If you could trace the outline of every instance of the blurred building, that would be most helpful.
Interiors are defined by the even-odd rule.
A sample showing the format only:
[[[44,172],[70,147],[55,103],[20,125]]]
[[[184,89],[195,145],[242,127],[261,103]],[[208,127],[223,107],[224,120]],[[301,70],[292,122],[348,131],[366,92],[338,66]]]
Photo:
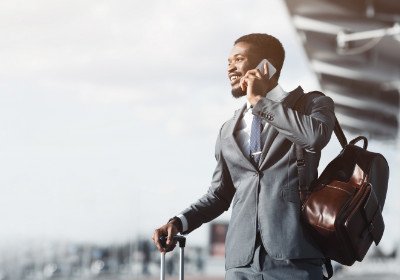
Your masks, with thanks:
[[[398,138],[399,128],[400,51],[400,2],[391,0],[356,0],[352,1],[340,0],[335,1],[325,0],[285,0],[294,25],[301,39],[312,68],[317,75],[322,89],[325,93],[333,98],[335,102],[338,119],[344,129],[358,134],[362,134],[379,139],[394,140]]]
[[[210,226],[210,239],[209,244],[210,252],[209,252],[211,256],[222,257],[226,256],[225,255],[225,242],[226,236],[228,229],[229,223],[227,222],[212,222]]]

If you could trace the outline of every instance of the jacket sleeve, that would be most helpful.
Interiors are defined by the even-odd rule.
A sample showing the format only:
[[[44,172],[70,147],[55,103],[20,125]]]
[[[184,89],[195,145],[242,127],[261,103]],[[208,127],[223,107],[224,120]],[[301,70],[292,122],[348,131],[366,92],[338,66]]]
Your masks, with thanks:
[[[276,102],[264,97],[253,107],[253,113],[262,117],[271,125],[275,127],[278,131],[286,136],[292,142],[299,145],[310,152],[316,152],[322,150],[329,141],[335,124],[334,105],[333,100],[326,96],[319,96],[306,101],[305,115],[291,108],[287,102],[288,98],[281,102]]]
[[[188,229],[182,233],[186,234],[201,226],[201,225],[214,219],[229,209],[232,200],[236,190],[232,182],[231,176],[224,160],[221,149],[221,130],[216,142],[215,153],[217,164],[213,174],[212,181],[207,193],[185,210],[181,214],[185,217],[188,224]]]

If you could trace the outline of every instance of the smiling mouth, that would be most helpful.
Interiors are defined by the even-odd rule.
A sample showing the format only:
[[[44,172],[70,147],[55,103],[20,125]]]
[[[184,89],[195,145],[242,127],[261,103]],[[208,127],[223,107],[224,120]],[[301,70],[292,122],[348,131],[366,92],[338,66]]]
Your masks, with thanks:
[[[229,77],[231,84],[233,84],[239,80],[240,80],[240,76],[238,75],[233,75]]]

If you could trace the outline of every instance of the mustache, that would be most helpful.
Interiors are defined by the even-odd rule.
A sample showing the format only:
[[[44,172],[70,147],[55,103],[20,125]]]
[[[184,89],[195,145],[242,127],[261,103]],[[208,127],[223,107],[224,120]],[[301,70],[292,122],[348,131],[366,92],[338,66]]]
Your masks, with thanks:
[[[228,73],[228,75],[229,77],[233,76],[237,76],[241,77],[242,75],[242,73],[238,72],[232,72]]]

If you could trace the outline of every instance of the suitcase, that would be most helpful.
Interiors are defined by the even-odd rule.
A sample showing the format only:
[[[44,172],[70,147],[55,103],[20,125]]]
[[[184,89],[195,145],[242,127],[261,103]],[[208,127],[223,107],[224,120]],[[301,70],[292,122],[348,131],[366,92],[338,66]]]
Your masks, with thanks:
[[[179,267],[179,280],[184,280],[184,250],[186,243],[186,239],[183,235],[177,235],[173,237],[173,240],[177,242],[179,245],[180,250]],[[161,280],[165,280],[165,253],[161,253],[161,261],[160,278]],[[166,245],[166,238],[167,237],[164,236],[160,237],[160,242],[161,244],[165,249]]]

